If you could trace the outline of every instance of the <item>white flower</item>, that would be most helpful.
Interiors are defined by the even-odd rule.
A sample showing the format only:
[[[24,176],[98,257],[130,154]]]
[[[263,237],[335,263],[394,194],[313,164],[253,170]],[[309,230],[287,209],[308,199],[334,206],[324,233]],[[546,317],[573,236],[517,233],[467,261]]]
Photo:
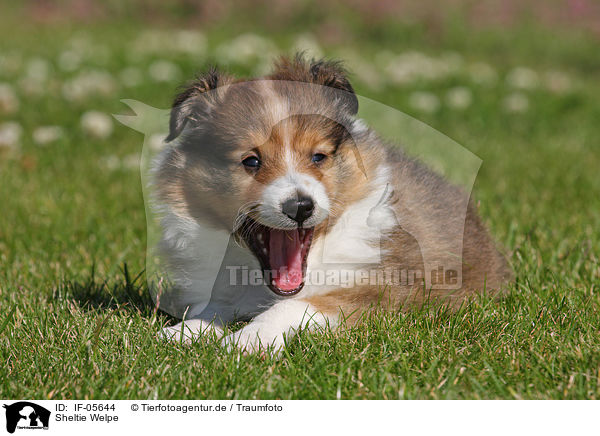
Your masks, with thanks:
[[[0,113],[11,114],[17,111],[19,107],[19,100],[13,88],[10,84],[6,83],[0,83]]]
[[[498,75],[494,68],[488,64],[483,62],[475,62],[477,63],[470,64],[467,68],[467,72],[471,80],[475,83],[482,85],[489,85],[494,83],[497,81]]]
[[[449,107],[456,109],[464,109],[470,106],[472,102],[472,93],[470,89],[466,87],[455,87],[448,90],[445,97],[446,102]]]
[[[106,96],[112,94],[116,88],[116,84],[114,79],[110,73],[102,70],[90,70],[81,73],[70,80],[65,82],[62,87],[62,91],[63,97],[69,101],[82,101],[92,95],[101,95]]]
[[[424,75],[428,75],[428,72],[432,70],[432,66],[429,58],[420,53],[410,52],[398,56],[390,60],[385,70],[393,82],[400,84],[407,84],[416,81]]]
[[[122,166],[126,169],[132,170],[136,170],[140,168],[140,155],[137,153],[133,153],[135,154],[130,154],[125,156],[122,160]]]
[[[160,54],[178,52],[196,56],[201,56],[206,53],[208,46],[206,38],[203,34],[197,31],[189,30],[183,30],[175,32],[171,31],[166,31],[150,30],[141,33],[128,47],[128,55],[133,59],[139,59],[148,54]]]
[[[45,145],[55,141],[61,138],[64,134],[63,128],[59,126],[42,126],[36,128],[32,133],[33,140],[36,144],[41,145]]]
[[[400,54],[390,59],[387,64],[385,70],[391,80],[396,83],[401,84],[408,84],[420,80],[439,80],[457,72],[462,60],[459,55],[449,53],[440,58],[435,58],[419,52],[411,51]]]
[[[10,151],[15,151],[19,149],[20,145],[20,138],[23,130],[20,124],[16,122],[11,121],[0,124],[0,149],[6,149]]]
[[[503,103],[504,108],[509,112],[523,112],[527,110],[529,106],[529,102],[528,97],[521,93],[512,93],[504,98]]]
[[[525,67],[516,67],[509,72],[506,78],[506,81],[509,86],[520,89],[532,89],[537,87],[539,83],[539,77],[537,72]]]
[[[132,87],[140,85],[143,81],[143,76],[141,72],[138,68],[132,67],[128,67],[121,71],[119,75],[121,83],[128,87]]]
[[[165,42],[168,38],[163,33],[156,30],[148,30],[139,34],[135,40],[131,44],[130,48],[132,53],[156,53],[164,49]]]
[[[81,116],[81,126],[84,132],[89,135],[97,138],[104,139],[110,136],[113,130],[113,122],[111,117],[104,113],[96,111],[88,111]]]
[[[439,109],[440,105],[440,101],[438,97],[434,94],[429,92],[421,91],[416,91],[411,93],[409,97],[409,103],[413,108],[426,113],[431,113],[435,112]]]
[[[152,63],[149,67],[149,74],[152,79],[158,82],[166,82],[173,81],[178,79],[180,75],[180,70],[178,66],[173,63],[169,61],[163,60],[159,60]]]
[[[544,79],[546,87],[552,92],[559,94],[565,93],[571,90],[572,86],[572,82],[568,74],[564,72],[558,71],[549,71],[544,74]]]
[[[269,40],[254,34],[243,34],[228,42],[220,44],[216,49],[215,53],[222,63],[231,63],[245,65],[251,64],[261,60],[268,60],[277,51],[277,47]]]
[[[162,150],[165,144],[165,139],[167,135],[164,133],[155,133],[157,134],[152,134],[148,139],[148,145],[151,151],[156,152]]]
[[[26,75],[28,78],[36,80],[41,82],[47,80],[51,68],[48,61],[40,57],[36,57],[28,61],[26,68]]]
[[[64,71],[71,72],[77,70],[80,66],[82,61],[82,57],[80,53],[74,50],[66,50],[61,52],[58,58],[58,65],[60,69]]]
[[[183,30],[176,32],[173,38],[167,38],[166,41],[173,41],[172,49],[196,56],[203,55],[206,51],[208,46],[206,38],[203,34],[197,31],[187,30]]]

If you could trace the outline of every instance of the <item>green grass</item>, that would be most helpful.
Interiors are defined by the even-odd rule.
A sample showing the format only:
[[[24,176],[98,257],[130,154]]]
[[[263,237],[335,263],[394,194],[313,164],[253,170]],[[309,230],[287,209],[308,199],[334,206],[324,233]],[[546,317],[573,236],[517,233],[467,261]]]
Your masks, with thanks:
[[[179,80],[157,83],[147,78],[133,88],[120,85],[106,95],[86,97],[82,102],[63,99],[62,84],[86,68],[105,70],[115,77],[130,64],[145,73],[152,60],[166,58],[179,65],[182,81],[211,60],[220,60],[216,47],[236,36],[224,26],[207,29],[208,55],[197,57],[172,53],[150,54],[134,60],[127,55],[126,43],[145,27],[140,22],[54,26],[0,26],[0,53],[22,58],[15,70],[0,68],[0,82],[10,83],[19,95],[20,109],[12,114],[2,114],[2,121],[17,121],[23,128],[20,150],[0,153],[0,398],[240,398],[244,399],[427,398],[600,398],[600,263],[600,176],[600,105],[598,41],[575,33],[558,37],[539,28],[473,33],[453,26],[443,38],[433,38],[406,25],[353,39],[351,46],[325,46],[328,55],[353,53],[380,71],[374,60],[376,52],[418,50],[434,58],[452,50],[462,55],[463,65],[486,61],[499,76],[492,84],[474,84],[463,69],[448,77],[402,85],[385,82],[377,86],[355,76],[357,92],[419,118],[480,156],[484,160],[473,192],[482,215],[498,242],[505,247],[517,278],[508,295],[497,303],[482,297],[454,314],[423,309],[406,314],[379,314],[351,331],[301,335],[290,343],[282,359],[274,360],[226,353],[210,338],[190,346],[165,344],[155,340],[159,327],[174,320],[152,308],[145,282],[146,221],[139,173],[134,169],[109,167],[104,163],[107,156],[122,158],[141,151],[142,135],[118,124],[108,139],[93,139],[80,131],[80,114],[91,109],[112,113],[127,113],[120,98],[131,98],[166,109]],[[552,69],[566,72],[572,89],[558,94],[543,87],[519,91],[530,104],[523,113],[504,110],[502,100],[515,90],[505,83],[506,74],[516,66],[530,67],[542,77]],[[57,59],[75,34],[103,47],[85,50],[90,55],[76,72],[59,69]],[[40,95],[27,95],[20,82],[32,57],[46,58],[52,67]],[[39,125],[63,125],[66,135],[43,148],[33,143],[30,132]],[[435,113],[421,113],[409,104],[412,92],[419,90],[433,93],[443,101]],[[472,91],[472,104],[464,110],[451,109],[443,100],[447,89],[463,85]],[[269,36],[281,50],[287,50],[295,36],[293,32]],[[252,61],[230,67],[238,73],[249,74],[255,66]],[[546,44],[551,34],[560,43]],[[105,50],[104,60],[95,55]]]

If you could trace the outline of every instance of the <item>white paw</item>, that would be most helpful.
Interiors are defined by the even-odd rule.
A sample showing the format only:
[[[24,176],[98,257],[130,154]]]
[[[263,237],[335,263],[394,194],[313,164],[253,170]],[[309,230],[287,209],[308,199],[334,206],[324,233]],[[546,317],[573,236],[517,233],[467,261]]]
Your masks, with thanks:
[[[267,326],[262,326],[258,323],[250,323],[250,324],[236,332],[227,336],[222,340],[222,344],[231,352],[235,349],[248,353],[264,353],[268,352],[272,355],[278,355],[285,345],[284,337],[281,331],[271,329]]]
[[[222,329],[214,325],[214,322],[208,322],[204,320],[196,319],[190,319],[182,322],[174,326],[163,328],[158,335],[160,339],[168,340],[174,342],[191,343],[198,339],[199,337],[214,334],[218,337],[221,337],[223,333]]]

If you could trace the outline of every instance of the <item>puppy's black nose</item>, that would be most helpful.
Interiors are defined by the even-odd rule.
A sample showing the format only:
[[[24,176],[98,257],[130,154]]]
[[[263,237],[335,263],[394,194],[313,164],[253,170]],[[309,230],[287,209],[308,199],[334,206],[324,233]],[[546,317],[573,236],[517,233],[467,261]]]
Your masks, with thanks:
[[[283,213],[300,224],[301,225],[307,219],[312,215],[314,208],[314,204],[313,200],[309,197],[305,196],[300,196],[297,198],[293,198],[288,200],[283,203],[282,208]]]

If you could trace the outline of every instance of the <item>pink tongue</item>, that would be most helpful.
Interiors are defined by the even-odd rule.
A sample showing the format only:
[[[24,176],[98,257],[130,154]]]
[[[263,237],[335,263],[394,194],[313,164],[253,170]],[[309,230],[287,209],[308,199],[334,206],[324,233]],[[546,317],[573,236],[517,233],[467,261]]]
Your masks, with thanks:
[[[301,285],[303,280],[302,273],[302,241],[300,240],[298,230],[287,230],[271,229],[269,246],[269,259],[272,270],[274,270],[273,279],[275,285],[282,290],[293,290],[297,288]]]

